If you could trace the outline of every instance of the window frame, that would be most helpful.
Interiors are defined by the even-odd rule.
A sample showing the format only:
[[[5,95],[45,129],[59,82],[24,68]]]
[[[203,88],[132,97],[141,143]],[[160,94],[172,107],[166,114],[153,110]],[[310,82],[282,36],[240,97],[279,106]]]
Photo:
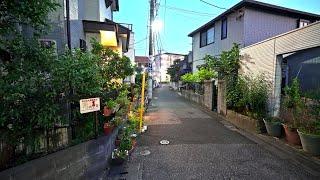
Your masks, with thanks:
[[[200,34],[200,48],[207,46],[207,31],[205,30],[206,31],[201,31]],[[203,43],[203,39],[205,36],[205,42],[203,45],[202,41]],[[203,38],[203,34],[205,34],[205,35]]]
[[[227,17],[223,17],[221,20],[221,40],[226,39],[228,35],[227,36],[228,32],[228,24]],[[223,32],[224,28],[224,24],[223,26],[224,23],[225,21],[225,29],[226,33],[225,31],[225,37]]]
[[[207,45],[213,44],[215,41],[215,26],[211,26],[213,27],[207,29],[206,33],[207,37],[206,35],[207,41]],[[208,42],[208,33],[210,29],[213,29],[213,38],[212,36],[213,40],[213,41],[209,43]]]
[[[201,48],[214,43],[215,41],[215,27],[214,25],[209,28],[204,29],[206,30],[200,31],[200,41],[199,45],[200,43],[200,48]],[[208,31],[211,29],[213,29],[213,42],[208,43]],[[203,39],[204,38],[205,38],[205,42],[204,44],[202,43]]]

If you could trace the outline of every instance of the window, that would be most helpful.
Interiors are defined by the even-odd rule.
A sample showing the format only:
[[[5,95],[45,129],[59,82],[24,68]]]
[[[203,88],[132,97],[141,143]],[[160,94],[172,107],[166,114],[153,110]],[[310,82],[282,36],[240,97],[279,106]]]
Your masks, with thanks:
[[[222,22],[221,27],[221,39],[223,39],[227,38],[227,18],[223,18],[221,21]]]
[[[41,47],[49,49],[54,48],[52,49],[56,52],[54,53],[57,53],[57,47],[56,42],[55,40],[47,39],[40,39],[38,40],[41,46]]]
[[[310,24],[310,21],[302,19],[298,20],[298,28],[300,28],[306,26]]]
[[[215,30],[214,32],[214,27],[210,28],[206,30],[201,32],[200,35],[200,48],[210,44],[214,43],[214,36]]]
[[[214,36],[215,30],[214,32],[214,27],[213,27],[209,29],[208,28],[207,35],[207,44],[215,43],[214,42]]]
[[[80,48],[82,51],[86,51],[87,49],[86,41],[82,39],[80,39]]]
[[[205,32],[201,32],[200,37],[200,47],[203,47],[207,45],[207,37],[206,33],[207,35],[206,30]]]

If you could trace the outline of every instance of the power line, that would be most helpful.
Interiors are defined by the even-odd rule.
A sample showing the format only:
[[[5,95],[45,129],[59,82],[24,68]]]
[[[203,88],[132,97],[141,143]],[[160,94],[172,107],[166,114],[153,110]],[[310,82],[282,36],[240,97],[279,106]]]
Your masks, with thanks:
[[[221,7],[208,2],[203,0],[199,0],[202,2],[206,4],[210,5],[219,9],[227,10],[227,8]]]
[[[134,43],[133,43],[129,45],[134,45],[142,42],[148,39],[147,38],[147,37],[144,38]]]
[[[159,5],[162,7],[172,10],[174,10],[186,13],[191,14],[202,16],[214,16],[215,14],[208,13],[195,11],[191,10],[184,9],[171,6],[163,5]]]

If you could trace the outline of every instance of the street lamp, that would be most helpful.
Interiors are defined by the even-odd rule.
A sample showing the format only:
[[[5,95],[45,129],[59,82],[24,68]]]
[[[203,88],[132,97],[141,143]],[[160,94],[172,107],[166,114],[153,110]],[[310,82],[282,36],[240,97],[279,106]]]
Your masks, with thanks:
[[[152,28],[153,32],[160,32],[162,30],[163,26],[163,22],[159,19],[155,19],[152,23]]]

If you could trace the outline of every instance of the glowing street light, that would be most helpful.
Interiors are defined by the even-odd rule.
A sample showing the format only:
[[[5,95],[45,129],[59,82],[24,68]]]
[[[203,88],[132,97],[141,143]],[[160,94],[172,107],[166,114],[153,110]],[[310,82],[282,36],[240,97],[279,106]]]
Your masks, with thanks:
[[[152,23],[152,28],[153,32],[160,32],[162,30],[163,26],[163,22],[159,19],[155,19]]]

